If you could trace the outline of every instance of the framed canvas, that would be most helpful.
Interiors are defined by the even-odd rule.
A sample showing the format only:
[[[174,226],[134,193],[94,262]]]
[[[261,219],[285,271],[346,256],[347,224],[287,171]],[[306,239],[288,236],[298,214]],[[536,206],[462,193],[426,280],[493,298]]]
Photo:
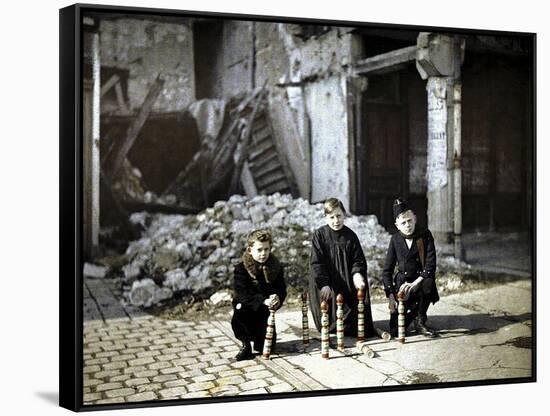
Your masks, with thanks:
[[[60,10],[60,405],[73,410],[110,409],[530,382],[536,381],[535,252],[535,78],[536,34],[528,33],[338,21],[92,5],[74,5]]]

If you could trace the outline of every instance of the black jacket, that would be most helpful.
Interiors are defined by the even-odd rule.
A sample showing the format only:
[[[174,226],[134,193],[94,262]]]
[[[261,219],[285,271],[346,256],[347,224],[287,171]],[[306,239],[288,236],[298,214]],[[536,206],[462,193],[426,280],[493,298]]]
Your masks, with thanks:
[[[284,278],[284,270],[281,265],[276,269],[277,273],[271,282],[267,282],[263,273],[259,273],[253,277],[247,270],[243,262],[241,262],[234,267],[234,290],[233,305],[240,303],[256,311],[271,294],[277,294],[280,300],[280,305],[282,305],[286,297],[286,284]],[[271,256],[267,263],[270,265],[275,258]]]
[[[420,275],[425,279],[433,279],[435,289],[436,257],[436,251],[433,237],[430,231],[427,230],[414,240],[409,250],[404,237],[399,233],[392,235],[389,245],[385,261],[383,272],[383,278],[384,288],[387,298],[392,293],[396,295],[400,285],[405,282],[413,283]],[[425,259],[423,268],[419,252],[417,240],[422,239],[424,247],[424,255]],[[436,290],[431,301],[436,302],[439,298]],[[397,273],[393,276],[394,270],[397,264]]]

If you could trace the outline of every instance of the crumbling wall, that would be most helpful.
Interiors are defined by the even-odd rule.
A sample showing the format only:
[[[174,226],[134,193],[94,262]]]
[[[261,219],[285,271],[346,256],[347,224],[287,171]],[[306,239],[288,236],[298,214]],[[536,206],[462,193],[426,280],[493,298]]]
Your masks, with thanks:
[[[335,195],[349,205],[348,144],[345,92],[342,87],[342,77],[351,61],[351,33],[346,28],[331,28],[322,35],[304,38],[302,31],[303,26],[291,24],[257,23],[254,30],[255,48],[255,75],[256,85],[267,84],[270,88],[270,115],[280,147],[287,150],[286,157],[294,173],[301,196],[316,201]],[[338,161],[328,166],[322,164],[333,160]],[[333,155],[336,146],[340,151]]]
[[[182,20],[181,24],[160,22],[143,19],[126,19],[108,20],[102,19],[100,23],[101,65],[109,67],[113,67],[129,71],[128,88],[129,110],[140,107],[150,87],[159,72],[165,79],[164,87],[153,108],[154,112],[165,112],[180,111],[195,99],[194,67],[192,33],[190,26],[186,20]]]

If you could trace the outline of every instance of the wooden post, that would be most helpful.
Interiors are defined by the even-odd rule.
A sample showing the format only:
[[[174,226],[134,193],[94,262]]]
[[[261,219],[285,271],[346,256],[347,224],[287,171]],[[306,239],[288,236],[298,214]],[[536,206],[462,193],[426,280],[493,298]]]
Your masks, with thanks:
[[[398,300],[398,340],[401,344],[405,342],[405,312],[404,299],[404,295],[402,292],[398,292],[397,296]]]
[[[329,358],[329,326],[328,309],[328,305],[326,301],[322,301],[320,306],[322,314],[321,321],[321,352],[322,358],[327,359]]]
[[[343,318],[344,314],[343,311],[343,307],[344,299],[342,294],[338,294],[336,299],[337,305],[337,311],[336,315],[337,319],[336,325],[337,339],[337,349],[342,352],[344,351],[344,327]]]
[[[308,313],[307,292],[303,292],[302,295],[302,318],[303,340],[303,344],[308,346],[309,342],[309,334]]]
[[[358,289],[357,295],[358,301],[358,316],[357,321],[358,325],[357,338],[357,342],[363,342],[364,340],[364,293],[363,289]]]
[[[272,345],[273,336],[275,327],[275,309],[269,307],[270,314],[268,318],[265,341],[264,342],[263,355],[263,359],[268,360],[270,357]]]

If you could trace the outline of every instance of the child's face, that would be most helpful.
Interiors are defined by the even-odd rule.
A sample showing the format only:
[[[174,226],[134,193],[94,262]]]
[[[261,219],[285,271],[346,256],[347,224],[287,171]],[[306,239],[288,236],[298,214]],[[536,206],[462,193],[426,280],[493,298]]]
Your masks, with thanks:
[[[270,255],[270,251],[271,247],[269,242],[265,242],[255,241],[252,246],[248,247],[247,250],[251,255],[254,260],[259,263],[265,263],[268,259]]]
[[[416,215],[410,209],[397,217],[395,224],[397,228],[402,234],[406,235],[410,235],[414,232],[416,224]]]
[[[336,231],[341,230],[344,225],[344,223],[345,215],[341,208],[336,208],[329,214],[325,214],[325,219],[327,224],[332,230]]]

